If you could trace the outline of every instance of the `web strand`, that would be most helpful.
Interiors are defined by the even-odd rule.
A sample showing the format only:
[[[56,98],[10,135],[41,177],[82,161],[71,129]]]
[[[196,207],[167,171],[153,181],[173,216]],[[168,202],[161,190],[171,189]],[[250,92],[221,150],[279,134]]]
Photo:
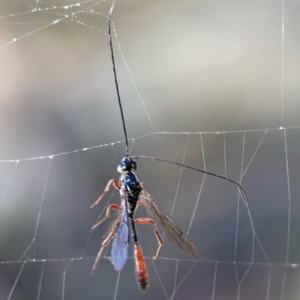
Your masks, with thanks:
[[[182,175],[183,167],[181,167],[180,170],[177,186],[174,199],[170,215],[172,218],[174,211],[175,207],[178,194],[180,184]],[[185,147],[182,161],[182,166],[184,163],[184,159],[185,161],[186,154],[188,143],[189,135],[187,135],[187,139]]]
[[[44,200],[49,177],[52,158],[49,159],[48,169],[46,175],[46,177],[43,192],[40,208],[38,214],[37,220],[36,222],[34,234],[31,242],[26,249],[22,255],[19,259],[19,261],[22,260],[27,253],[28,251],[34,243],[35,243],[38,230],[41,216]]]
[[[187,233],[188,235],[191,229],[192,224],[195,217],[195,216],[198,206],[202,192],[206,176],[206,174],[204,174],[199,191],[195,206],[193,212],[191,219],[191,220],[188,227]],[[205,158],[203,142],[202,135],[200,135],[201,146],[203,162],[204,166],[204,170],[206,171],[206,167]]]
[[[283,123],[284,119],[284,24],[284,14],[285,2],[286,1],[282,0],[282,30],[281,35],[282,39],[281,48],[281,123]]]
[[[10,300],[12,295],[13,295],[13,293],[18,282],[23,270],[26,263],[25,261],[24,261],[21,266],[15,281],[11,290],[7,299],[8,300]]]
[[[7,195],[8,191],[10,187],[14,176],[18,165],[19,161],[17,161],[15,162],[15,166],[14,168],[8,184],[6,189],[1,200],[0,205],[0,210],[3,202],[4,202]]]
[[[127,69],[130,76],[132,82],[134,86],[136,91],[147,117],[152,128],[153,132],[155,132],[155,128],[150,116],[150,115],[146,107],[145,102],[144,102],[137,85],[135,81],[131,71],[125,57],[123,52],[121,46],[120,42],[119,42],[117,33],[113,24],[112,23],[112,27],[116,38],[116,42],[121,55],[124,63]]]
[[[290,232],[291,212],[291,202],[290,187],[289,170],[288,151],[287,147],[286,130],[283,131],[284,135],[285,154],[286,164],[286,172],[287,180],[288,200],[288,206],[287,233],[286,252],[286,257],[285,259],[287,265],[289,262],[290,242]],[[285,264],[284,270],[282,286],[281,295],[280,300],[283,300],[284,298],[286,286],[287,270],[286,266]]]
[[[41,290],[42,286],[43,278],[44,274],[45,262],[42,263],[42,268],[41,272],[39,285],[37,299],[38,300],[40,299]]]
[[[215,262],[214,275],[213,282],[212,291],[212,295],[211,300],[215,300],[215,294],[216,284],[217,274],[218,266],[218,262]]]
[[[290,231],[291,213],[291,202],[290,185],[289,170],[288,151],[287,147],[286,130],[284,130],[284,140],[285,150],[286,168],[287,183],[288,199],[288,208],[287,233],[286,255],[286,264],[290,263],[289,262],[290,242]]]

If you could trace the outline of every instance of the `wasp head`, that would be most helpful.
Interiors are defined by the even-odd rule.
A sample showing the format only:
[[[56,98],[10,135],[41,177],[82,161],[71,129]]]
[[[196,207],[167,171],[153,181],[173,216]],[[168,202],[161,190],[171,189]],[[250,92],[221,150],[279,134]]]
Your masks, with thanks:
[[[137,169],[137,165],[136,161],[131,158],[125,157],[121,160],[121,162],[117,169],[119,173],[127,172],[131,172],[129,171],[135,172]]]

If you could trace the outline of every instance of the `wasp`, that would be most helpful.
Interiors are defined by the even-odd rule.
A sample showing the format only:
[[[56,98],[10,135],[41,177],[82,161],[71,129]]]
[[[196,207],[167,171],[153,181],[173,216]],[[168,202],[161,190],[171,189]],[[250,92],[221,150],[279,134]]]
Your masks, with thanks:
[[[135,271],[138,284],[142,290],[146,290],[148,286],[148,277],[146,264],[138,239],[136,224],[152,224],[158,243],[158,248],[153,260],[159,256],[163,244],[163,240],[157,228],[156,222],[160,224],[167,238],[194,258],[200,258],[200,252],[188,237],[174,221],[167,215],[160,208],[145,189],[145,184],[139,181],[135,173],[137,170],[137,159],[142,158],[173,164],[199,172],[226,180],[238,186],[239,190],[243,194],[245,203],[248,207],[248,198],[245,190],[238,182],[226,177],[179,163],[154,157],[146,156],[130,156],[129,151],[127,134],[120,95],[115,64],[111,33],[111,10],[108,16],[108,32],[115,83],[120,113],[122,121],[125,140],[126,154],[117,169],[120,174],[120,179],[111,179],[98,199],[91,207],[95,207],[102,199],[109,190],[112,185],[119,191],[121,199],[121,205],[112,204],[107,208],[105,217],[92,227],[93,230],[110,217],[111,210],[117,210],[117,216],[112,225],[107,236],[103,241],[93,266],[92,271],[92,275],[96,270],[97,266],[105,248],[109,245],[110,241],[113,240],[111,255],[111,259],[116,271],[121,271],[125,264],[128,256],[128,247],[130,240],[130,226],[134,247],[134,253]],[[152,218],[139,218],[135,219],[134,214],[136,210],[140,205],[144,205]]]
[[[126,261],[128,254],[128,248],[130,237],[129,222],[131,225],[132,235],[134,246],[134,255],[136,278],[141,289],[144,290],[148,287],[148,278],[146,266],[142,251],[138,241],[138,237],[135,224],[152,224],[158,243],[158,248],[156,254],[153,259],[158,257],[163,244],[163,240],[158,230],[156,223],[150,218],[134,218],[134,213],[138,206],[145,205],[149,214],[161,225],[166,236],[179,247],[194,257],[200,257],[200,253],[196,247],[189,239],[187,235],[182,231],[178,225],[174,223],[170,217],[163,212],[147,192],[144,188],[145,184],[139,182],[136,176],[137,164],[133,158],[129,157],[124,157],[117,169],[121,174],[120,180],[113,179],[109,181],[104,191],[99,198],[91,207],[96,206],[108,191],[112,185],[120,191],[121,199],[121,206],[112,203],[106,210],[106,215],[103,219],[93,226],[93,230],[110,217],[111,208],[120,212],[119,213],[114,223],[110,232],[104,241],[95,261],[92,271],[93,274],[105,248],[113,238],[112,253],[112,261],[116,271],[120,271],[123,267]]]

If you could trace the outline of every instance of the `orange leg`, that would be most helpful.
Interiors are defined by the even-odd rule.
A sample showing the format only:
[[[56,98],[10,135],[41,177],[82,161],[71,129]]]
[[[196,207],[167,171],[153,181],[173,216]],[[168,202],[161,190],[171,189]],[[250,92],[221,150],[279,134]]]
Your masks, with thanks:
[[[146,265],[141,249],[138,244],[135,244],[134,247],[135,268],[136,276],[137,280],[139,285],[142,290],[146,290],[148,286],[148,276],[147,272]]]
[[[120,223],[121,222],[117,222],[114,226],[113,229],[106,239],[102,242],[102,246],[99,252],[98,253],[92,269],[91,274],[93,275],[95,272],[100,259],[104,250],[114,236]]]
[[[148,218],[138,218],[140,219],[135,219],[135,223],[143,224],[152,223],[155,234],[158,241],[159,246],[158,247],[156,255],[152,258],[155,260],[159,255],[161,248],[163,244],[163,240],[159,233],[158,229],[155,223],[152,219]]]
[[[106,219],[110,217],[110,209],[118,210],[122,210],[121,209],[118,205],[114,204],[112,204],[107,208],[106,212],[106,216],[92,227],[92,231],[93,230],[106,220]]]
[[[96,201],[95,203],[91,205],[91,208],[95,207],[102,199],[109,190],[112,184],[113,184],[115,188],[120,190],[121,188],[119,184],[118,180],[114,179],[111,179],[107,184],[107,185],[104,190],[104,191]]]

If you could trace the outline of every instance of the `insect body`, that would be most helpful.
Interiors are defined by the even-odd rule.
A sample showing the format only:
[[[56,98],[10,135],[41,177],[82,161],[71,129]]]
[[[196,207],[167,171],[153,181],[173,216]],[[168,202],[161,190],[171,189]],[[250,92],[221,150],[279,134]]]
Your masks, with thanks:
[[[93,274],[105,248],[108,245],[112,238],[114,238],[112,249],[112,261],[117,271],[121,270],[125,264],[128,252],[129,234],[128,220],[131,224],[132,234],[134,245],[134,255],[136,275],[138,283],[142,290],[146,289],[148,285],[148,277],[145,263],[141,248],[138,243],[138,238],[135,224],[138,223],[143,224],[152,223],[159,245],[157,252],[154,259],[158,256],[163,243],[163,241],[153,220],[149,218],[144,218],[134,219],[134,213],[137,207],[143,203],[139,200],[142,194],[144,185],[139,182],[134,172],[137,170],[137,164],[133,159],[124,157],[118,167],[118,170],[121,174],[119,182],[115,179],[110,180],[101,196],[99,198],[91,207],[93,207],[99,203],[110,187],[113,184],[115,188],[119,189],[122,201],[121,207],[115,204],[111,204],[107,209],[105,217],[92,228],[93,229],[100,225],[105,220],[110,217],[110,210],[113,209],[121,211],[121,214],[119,215],[114,223],[113,227],[107,238],[103,241],[102,246],[98,254],[93,267],[92,272]]]
[[[128,222],[131,223],[132,234],[134,246],[134,254],[136,277],[139,285],[142,290],[146,289],[148,285],[148,277],[145,263],[141,248],[138,243],[138,238],[135,224],[146,224],[151,223],[159,244],[156,254],[152,259],[156,259],[159,255],[163,242],[156,225],[152,219],[148,218],[142,218],[134,219],[134,213],[138,206],[144,203],[150,215],[160,223],[167,237],[182,249],[195,257],[199,257],[200,253],[195,246],[178,226],[172,221],[170,217],[163,213],[150,196],[144,189],[144,184],[139,182],[134,172],[137,170],[137,165],[135,160],[129,157],[124,157],[117,169],[121,174],[119,182],[115,179],[110,180],[101,196],[91,207],[96,206],[101,200],[112,185],[120,191],[121,199],[121,207],[115,204],[111,204],[107,209],[105,217],[91,228],[94,229],[109,217],[111,208],[120,212],[108,236],[103,242],[94,264],[92,271],[93,274],[97,267],[99,261],[105,248],[113,238],[112,253],[112,261],[116,270],[120,271],[125,264],[128,254],[129,232]]]
[[[114,266],[116,271],[121,271],[123,268],[126,262],[128,255],[128,247],[130,239],[130,231],[128,223],[128,217],[127,206],[125,201],[123,201],[122,204],[122,210],[119,216],[118,215],[118,220],[120,220],[117,226],[117,229],[114,235],[114,238],[112,246],[111,255],[112,256],[111,260]]]

